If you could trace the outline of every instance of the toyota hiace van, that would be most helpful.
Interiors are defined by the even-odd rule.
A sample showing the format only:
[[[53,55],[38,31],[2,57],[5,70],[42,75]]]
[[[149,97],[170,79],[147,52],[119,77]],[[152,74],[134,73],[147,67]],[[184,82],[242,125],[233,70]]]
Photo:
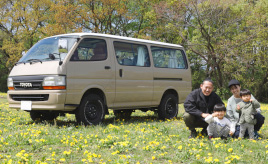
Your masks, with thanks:
[[[170,119],[176,117],[178,112],[178,103],[182,103],[191,90],[191,72],[187,58],[183,47],[179,45],[112,35],[92,33],[74,33],[54,36],[43,39],[38,42],[15,64],[8,77],[8,97],[9,107],[23,110],[29,112],[32,119],[53,120],[62,113],[71,113],[75,114],[77,121],[86,125],[93,124],[98,124],[102,122],[106,114],[112,109],[116,115],[125,114],[130,115],[132,111],[139,109],[144,111],[151,110],[156,111],[161,119]]]

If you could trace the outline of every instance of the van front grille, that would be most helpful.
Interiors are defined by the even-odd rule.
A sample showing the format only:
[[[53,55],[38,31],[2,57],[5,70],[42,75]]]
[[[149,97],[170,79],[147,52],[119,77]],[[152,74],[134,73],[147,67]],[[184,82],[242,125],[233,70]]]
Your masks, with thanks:
[[[17,90],[40,90],[44,89],[42,87],[42,83],[45,76],[43,75],[40,75],[36,76],[16,76],[10,77],[13,79],[14,89]]]
[[[23,83],[27,85],[21,85],[21,82],[14,82],[14,86],[15,90],[38,90],[42,89],[42,82],[31,82]]]
[[[16,101],[47,101],[49,97],[49,94],[29,94],[31,95],[27,94],[23,94],[19,95],[12,94],[10,95],[13,100]]]

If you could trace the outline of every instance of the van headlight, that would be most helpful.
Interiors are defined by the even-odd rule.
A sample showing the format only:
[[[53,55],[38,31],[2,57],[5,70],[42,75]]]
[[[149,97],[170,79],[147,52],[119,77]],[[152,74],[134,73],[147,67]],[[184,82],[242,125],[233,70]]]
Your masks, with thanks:
[[[47,76],[49,77],[45,77],[42,84],[43,88],[43,89],[48,90],[62,90],[66,89],[66,87],[65,76]]]
[[[9,90],[14,90],[13,79],[12,78],[8,78],[7,81],[7,86]]]

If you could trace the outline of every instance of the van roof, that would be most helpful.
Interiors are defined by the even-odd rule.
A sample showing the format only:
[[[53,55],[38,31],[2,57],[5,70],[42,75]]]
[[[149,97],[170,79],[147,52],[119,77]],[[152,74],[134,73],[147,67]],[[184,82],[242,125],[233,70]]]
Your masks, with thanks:
[[[88,36],[97,36],[109,38],[121,39],[130,41],[134,41],[146,43],[162,45],[175,47],[182,48],[182,46],[177,44],[166,43],[157,41],[153,41],[149,40],[141,39],[134,38],[121,36],[106,34],[94,33],[70,33],[66,34],[56,35],[57,37],[64,36],[74,36],[74,35],[82,38]],[[55,36],[50,36],[53,37]]]

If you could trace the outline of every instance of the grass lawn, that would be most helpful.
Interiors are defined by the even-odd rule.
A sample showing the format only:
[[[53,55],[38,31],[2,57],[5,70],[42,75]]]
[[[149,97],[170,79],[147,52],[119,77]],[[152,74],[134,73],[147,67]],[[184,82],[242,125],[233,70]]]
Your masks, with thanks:
[[[136,111],[128,121],[116,120],[112,111],[105,118],[103,125],[85,127],[76,125],[74,115],[67,114],[66,117],[60,117],[56,120],[52,122],[38,123],[31,121],[29,113],[8,108],[8,104],[6,98],[6,94],[2,93],[0,96],[0,163],[113,163],[147,164],[152,163],[201,163],[256,163],[260,164],[264,163],[268,163],[268,136],[267,119],[260,132],[262,137],[258,140],[238,139],[221,140],[217,139],[209,140],[201,135],[195,139],[188,139],[189,132],[181,118],[184,111],[182,104],[179,105],[180,110],[177,118],[173,120],[161,121],[157,117],[153,112],[145,112]],[[268,117],[268,104],[261,104],[264,116]]]

